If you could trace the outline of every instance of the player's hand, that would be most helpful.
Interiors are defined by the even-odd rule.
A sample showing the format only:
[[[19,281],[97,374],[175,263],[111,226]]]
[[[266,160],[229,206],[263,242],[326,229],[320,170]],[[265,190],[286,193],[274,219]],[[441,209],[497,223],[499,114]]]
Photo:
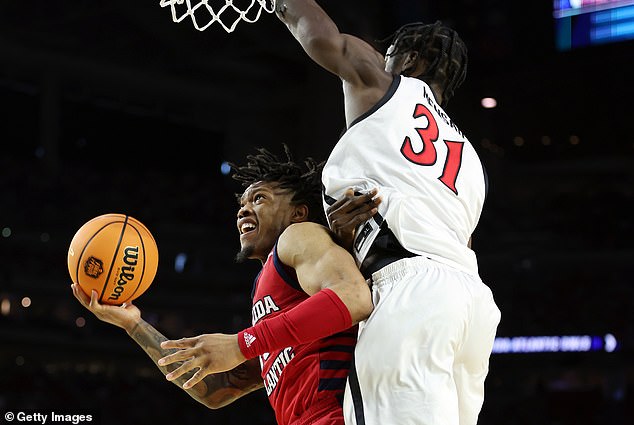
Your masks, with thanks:
[[[338,200],[332,205],[328,207],[326,211],[331,230],[335,233],[340,240],[341,245],[350,252],[354,239],[357,226],[366,221],[376,214],[378,210],[378,206],[381,202],[381,198],[376,196],[379,189],[373,189],[365,194],[355,195],[354,189],[347,189],[343,197]]]
[[[237,335],[215,334],[206,334],[195,337],[164,341],[160,348],[169,349],[178,349],[178,351],[162,358],[157,362],[161,367],[178,362],[183,362],[177,369],[166,375],[167,380],[172,381],[189,372],[198,369],[189,380],[184,383],[183,388],[188,389],[200,382],[206,375],[228,371],[235,368],[246,360],[239,349]]]
[[[98,319],[122,328],[129,332],[141,319],[141,313],[139,309],[130,303],[125,303],[120,306],[101,304],[98,301],[98,294],[94,289],[90,297],[84,293],[78,284],[72,284],[71,287],[74,295],[80,303],[95,315]]]

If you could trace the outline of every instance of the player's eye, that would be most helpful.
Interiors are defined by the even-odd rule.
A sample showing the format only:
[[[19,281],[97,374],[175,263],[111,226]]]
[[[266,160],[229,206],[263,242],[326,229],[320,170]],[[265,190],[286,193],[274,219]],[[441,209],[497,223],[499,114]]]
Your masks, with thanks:
[[[256,194],[254,197],[254,202],[257,202],[261,200],[265,199],[264,195],[260,194]]]

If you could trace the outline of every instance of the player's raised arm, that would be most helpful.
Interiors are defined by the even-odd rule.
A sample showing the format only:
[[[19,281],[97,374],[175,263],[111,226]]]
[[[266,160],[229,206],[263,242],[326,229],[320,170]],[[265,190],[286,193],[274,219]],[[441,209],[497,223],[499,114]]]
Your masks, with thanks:
[[[163,366],[158,364],[158,360],[177,351],[173,349],[163,349],[160,344],[168,339],[140,317],[141,313],[137,307],[131,304],[126,304],[122,306],[104,305],[97,302],[96,291],[90,299],[75,283],[72,287],[74,295],[82,305],[92,312],[98,319],[124,329],[130,336],[146,353],[150,357],[163,373],[167,374],[179,367],[182,362]],[[242,363],[230,371],[207,376],[196,385],[185,390],[192,398],[210,408],[214,409],[222,407],[249,393],[262,387],[263,383],[260,374],[259,362],[256,359]],[[180,388],[194,373],[190,372],[173,381]]]
[[[375,79],[384,66],[383,56],[370,45],[357,37],[341,33],[335,23],[314,0],[276,0],[275,11],[279,19],[284,22],[292,34],[311,58],[322,67],[337,75],[346,82],[354,86],[363,85],[373,85]]]

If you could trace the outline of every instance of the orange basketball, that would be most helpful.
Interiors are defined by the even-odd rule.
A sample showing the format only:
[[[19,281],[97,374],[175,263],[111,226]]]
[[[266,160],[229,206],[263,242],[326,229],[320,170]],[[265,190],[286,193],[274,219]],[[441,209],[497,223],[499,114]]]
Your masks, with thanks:
[[[70,275],[74,283],[78,284],[89,297],[93,289],[97,291],[99,303],[118,305],[135,299],[146,291],[156,275],[158,264],[158,248],[150,231],[140,222],[132,217],[122,214],[105,214],[92,219],[83,225],[74,236],[69,247],[67,262]]]

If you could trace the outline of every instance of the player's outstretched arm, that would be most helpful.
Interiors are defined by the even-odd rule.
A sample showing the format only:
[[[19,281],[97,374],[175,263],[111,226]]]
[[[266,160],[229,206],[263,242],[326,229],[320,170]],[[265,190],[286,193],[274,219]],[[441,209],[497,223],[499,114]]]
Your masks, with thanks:
[[[307,343],[338,333],[367,318],[373,309],[370,291],[353,258],[346,250],[334,242],[328,229],[315,223],[298,223],[288,227],[278,239],[277,249],[280,260],[296,270],[300,286],[311,296],[290,310],[270,319],[261,321],[236,335],[212,334],[163,343],[162,348],[176,348],[180,350],[160,360],[160,364],[182,363],[179,368],[166,377],[171,380],[175,380],[186,374],[195,373],[186,383],[187,387],[195,385],[207,375],[229,369],[235,364],[281,348]]]
[[[154,362],[164,374],[168,374],[180,366],[180,362],[164,366],[158,364],[159,359],[177,351],[173,349],[163,349],[160,344],[168,339],[142,319],[140,310],[130,303],[119,306],[98,304],[96,291],[90,298],[74,283],[72,289],[74,295],[82,305],[92,312],[98,319],[124,329],[130,336],[146,353]],[[263,387],[258,361],[247,361],[226,372],[207,376],[195,386],[190,387],[186,391],[191,397],[210,408],[220,408],[253,391]],[[180,387],[194,374],[183,374],[179,379],[172,381]]]
[[[169,376],[169,380],[186,391],[191,397],[210,408],[215,409],[223,407],[251,392],[263,387],[259,363],[256,359],[238,364],[230,370],[219,373],[206,375],[203,379],[198,380],[196,385],[185,385],[197,373],[192,370],[173,377],[169,375],[176,370],[186,361],[185,359],[169,364],[160,364],[159,360],[180,351],[174,348],[165,348],[161,345],[169,340],[145,321],[140,321],[129,334],[156,364],[164,375]]]
[[[355,86],[362,85],[371,85],[377,74],[383,70],[384,64],[383,56],[370,45],[359,38],[346,34],[342,34],[334,22],[314,0],[275,0],[275,9],[277,17],[283,22],[305,51],[314,61],[327,70],[337,75],[343,80]]]

